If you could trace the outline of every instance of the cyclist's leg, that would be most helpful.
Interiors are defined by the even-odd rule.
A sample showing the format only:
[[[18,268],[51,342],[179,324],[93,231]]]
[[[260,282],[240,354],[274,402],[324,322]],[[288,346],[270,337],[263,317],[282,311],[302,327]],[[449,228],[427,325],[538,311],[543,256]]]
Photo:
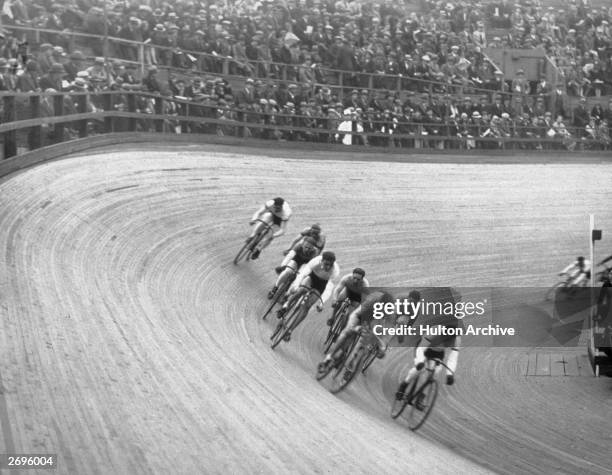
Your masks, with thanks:
[[[344,301],[346,297],[346,289],[344,288],[338,293],[337,297],[336,302],[337,307],[333,310],[331,315],[330,317],[326,322],[328,326],[332,325],[333,321],[336,316],[337,311]]]
[[[454,377],[456,370],[458,362],[458,357],[459,349],[461,345],[461,336],[457,334],[453,339],[449,341],[448,347],[450,351],[448,351],[448,355],[446,359],[446,364],[447,384],[454,384]]]
[[[271,227],[270,227],[258,246],[258,248],[260,252],[266,248],[272,241],[274,238],[273,236],[275,232],[276,232],[281,228],[277,225],[273,223]]]
[[[279,311],[279,316],[285,313],[310,286],[310,278],[311,277],[307,276],[300,282],[296,279],[290,287],[288,293],[288,297],[286,302],[284,303]]]
[[[309,312],[310,308],[316,303],[319,297],[317,293],[311,293],[309,299],[303,304],[301,313],[298,317],[294,322],[289,332],[290,333],[304,320]]]
[[[409,371],[407,375],[400,385],[396,394],[396,398],[400,399],[404,394],[406,390],[415,378],[423,368],[425,363],[425,351],[430,345],[430,341],[425,338],[421,338],[415,349],[415,354],[413,366]]]
[[[249,237],[249,241],[261,231],[263,231],[266,225],[265,223],[267,223],[270,219],[270,213],[264,213],[259,219],[252,227],[251,233]]]
[[[287,264],[283,265],[284,269],[277,278],[274,286],[271,293],[277,292],[275,291],[286,283],[297,270],[297,265],[294,260],[290,260]]]

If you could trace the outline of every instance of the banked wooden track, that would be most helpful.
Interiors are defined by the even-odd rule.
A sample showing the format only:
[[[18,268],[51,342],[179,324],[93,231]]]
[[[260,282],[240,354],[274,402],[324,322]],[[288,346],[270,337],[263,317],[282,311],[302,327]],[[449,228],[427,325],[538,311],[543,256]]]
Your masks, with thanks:
[[[552,350],[520,349],[465,349],[461,354],[457,386],[443,389],[433,416],[417,435],[388,417],[389,399],[409,358],[407,350],[396,349],[338,398],[314,381],[326,316],[313,313],[289,343],[272,352],[267,344],[272,324],[258,320],[280,251],[290,237],[272,245],[258,261],[236,267],[230,263],[247,232],[246,222],[257,205],[276,194],[287,198],[296,212],[288,235],[315,221],[321,222],[344,272],[360,264],[373,282],[380,285],[549,286],[559,268],[586,247],[586,213],[596,213],[601,228],[612,231],[610,164],[517,165],[397,163],[335,160],[313,151],[312,158],[271,158],[223,146],[135,146],[103,150],[37,166],[0,180],[0,310],[2,317],[0,372],[2,393],[0,397],[1,452],[59,453],[59,473],[373,473],[480,473],[608,473],[612,464],[611,380],[592,378],[583,357],[584,349],[555,351],[578,363],[572,376],[527,376],[535,352],[543,362]],[[609,231],[602,244],[612,249]]]

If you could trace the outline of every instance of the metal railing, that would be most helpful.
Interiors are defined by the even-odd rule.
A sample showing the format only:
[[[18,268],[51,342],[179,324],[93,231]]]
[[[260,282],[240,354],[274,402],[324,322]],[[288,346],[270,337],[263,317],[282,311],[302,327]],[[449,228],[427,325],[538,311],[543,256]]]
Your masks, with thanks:
[[[611,149],[610,141],[587,136],[583,130],[568,129],[568,135],[551,134],[550,126],[535,126],[521,127],[514,123],[507,131],[498,131],[489,124],[463,124],[452,122],[421,121],[415,122],[386,118],[356,120],[307,115],[280,114],[270,110],[258,111],[217,107],[216,103],[198,102],[136,91],[103,91],[96,93],[1,93],[5,120],[0,126],[4,156],[8,158],[30,150],[72,139],[114,132],[134,132],[138,131],[177,134],[207,134],[268,140],[360,145],[372,147],[391,148],[445,150],[598,150]]]

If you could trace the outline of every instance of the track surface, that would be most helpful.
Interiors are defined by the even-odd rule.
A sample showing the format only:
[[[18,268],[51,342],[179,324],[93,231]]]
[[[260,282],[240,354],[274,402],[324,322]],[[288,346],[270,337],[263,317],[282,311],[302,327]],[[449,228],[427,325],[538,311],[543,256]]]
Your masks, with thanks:
[[[461,352],[457,385],[442,390],[432,416],[416,435],[388,417],[390,397],[411,358],[407,349],[395,349],[337,398],[314,380],[327,314],[312,313],[290,342],[273,352],[268,347],[272,324],[259,319],[281,250],[298,230],[315,221],[321,222],[344,274],[357,264],[365,268],[373,285],[547,286],[572,256],[587,253],[587,213],[595,213],[604,234],[603,248],[612,250],[611,165],[469,165],[335,161],[313,152],[314,160],[274,159],[221,147],[138,147],[96,152],[42,165],[0,180],[0,301],[1,452],[59,453],[59,473],[373,473],[480,473],[611,473],[612,380],[592,378],[582,350],[468,348]],[[235,267],[230,262],[248,231],[246,222],[258,204],[278,194],[287,198],[295,212],[288,234],[265,251],[260,260]],[[554,360],[559,356],[575,362],[572,375],[555,377]],[[549,368],[528,369],[535,356]]]

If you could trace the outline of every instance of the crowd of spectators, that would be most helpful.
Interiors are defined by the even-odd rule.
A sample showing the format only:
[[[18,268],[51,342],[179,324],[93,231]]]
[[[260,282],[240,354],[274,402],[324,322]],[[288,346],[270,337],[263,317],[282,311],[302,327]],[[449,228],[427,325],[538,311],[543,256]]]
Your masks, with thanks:
[[[610,147],[611,105],[586,107],[586,97],[612,92],[612,8],[591,9],[582,4],[568,4],[565,8],[545,9],[531,1],[489,3],[424,1],[417,7],[413,2],[304,0],[184,1],[116,2],[69,0],[53,3],[7,0],[2,11],[4,22],[58,30],[41,36],[42,44],[36,45],[15,31],[0,40],[2,88],[16,91],[59,90],[142,89],[179,98],[175,101],[164,101],[166,112],[180,114],[186,110],[182,97],[208,117],[258,122],[266,127],[237,128],[233,125],[214,125],[214,133],[251,135],[284,140],[341,141],[421,147],[507,147],[509,143],[495,138],[521,137],[533,139],[519,146],[541,148],[544,140],[560,136],[563,146],[571,149],[586,138],[596,139],[602,147]],[[551,84],[543,77],[538,81],[527,81],[521,71],[511,81],[487,61],[483,53],[486,47],[544,48],[565,73],[563,83]],[[135,62],[140,58],[138,45],[123,43],[111,54],[124,60],[106,63],[100,56],[91,65],[81,51],[75,49],[68,31],[80,31],[147,43],[147,63],[202,72],[160,80],[155,65],[139,80]],[[566,91],[582,97],[579,107],[565,111],[563,97]],[[356,88],[347,94],[339,94],[336,86],[340,69],[344,85]],[[222,73],[249,77],[242,85],[219,77]],[[88,42],[94,56],[103,54],[102,41]],[[426,137],[422,140],[389,138],[402,132]],[[500,28],[500,36],[487,39],[487,28]],[[154,101],[147,100],[140,110],[155,110]],[[304,127],[321,130],[291,132],[290,127]],[[181,123],[174,129],[207,127]],[[435,139],[435,135],[457,137],[456,141]],[[223,59],[231,57],[228,71]]]

